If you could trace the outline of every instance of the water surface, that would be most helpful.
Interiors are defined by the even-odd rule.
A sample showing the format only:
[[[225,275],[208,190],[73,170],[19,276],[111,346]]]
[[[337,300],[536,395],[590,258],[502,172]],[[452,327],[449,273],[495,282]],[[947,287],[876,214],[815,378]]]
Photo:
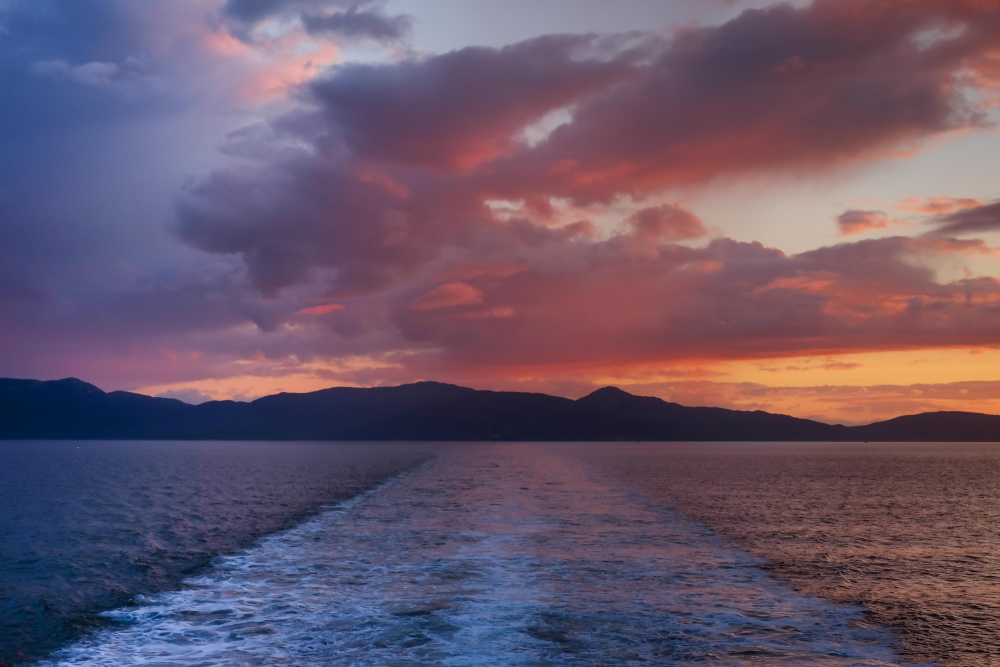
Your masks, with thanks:
[[[397,479],[221,561],[211,571],[189,581],[183,590],[158,596],[111,614],[126,627],[102,632],[58,652],[50,665],[575,665],[580,664],[821,665],[835,666],[903,664],[894,651],[892,632],[869,622],[861,606],[840,604],[796,592],[756,566],[759,561],[712,532],[576,460],[541,445],[479,444],[446,447],[433,459]]]
[[[934,663],[959,667],[1000,664],[1000,541],[1000,445],[619,443],[541,444],[118,443],[73,443],[0,443],[0,624],[0,648],[7,664],[45,656],[44,665],[471,665],[648,664],[693,665],[894,665]]]
[[[980,443],[834,443],[678,443],[674,444],[604,444],[575,447],[572,452],[644,493],[734,539],[752,553],[764,558],[770,570],[805,593],[840,601],[864,603],[877,621],[899,629],[902,647],[910,660],[964,667],[1000,666],[1000,445]]]
[[[179,587],[185,578],[205,569],[214,557],[246,547],[257,537],[295,525],[327,504],[346,499],[411,467],[430,456],[426,448],[362,443],[164,442],[33,442],[0,441],[0,665],[22,662],[42,655],[70,640],[109,622],[99,612],[131,603],[136,594],[150,594]]]

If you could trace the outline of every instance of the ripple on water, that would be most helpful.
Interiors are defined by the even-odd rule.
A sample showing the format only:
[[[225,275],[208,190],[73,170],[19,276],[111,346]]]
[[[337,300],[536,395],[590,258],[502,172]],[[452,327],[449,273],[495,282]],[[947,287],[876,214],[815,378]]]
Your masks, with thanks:
[[[795,593],[757,567],[757,562],[701,526],[598,477],[579,464],[530,444],[453,447],[404,477],[337,507],[292,530],[266,538],[250,550],[221,559],[210,573],[188,581],[187,588],[108,615],[127,625],[62,650],[46,665],[286,665],[474,664],[521,665],[632,662],[715,665],[896,665],[890,633],[867,622],[862,609]]]

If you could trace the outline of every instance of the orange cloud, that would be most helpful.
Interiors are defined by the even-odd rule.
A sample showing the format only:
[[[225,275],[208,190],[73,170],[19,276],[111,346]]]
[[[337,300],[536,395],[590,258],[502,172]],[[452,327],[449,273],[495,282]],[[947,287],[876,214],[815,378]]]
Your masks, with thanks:
[[[828,293],[830,289],[839,279],[838,275],[829,271],[820,271],[807,274],[800,274],[793,276],[784,276],[776,279],[767,284],[755,289],[756,293],[774,289],[783,289],[817,293]]]
[[[901,221],[893,219],[882,210],[848,210],[838,216],[837,220],[839,236],[850,236],[864,233],[874,230],[885,229],[894,224],[901,224]]]
[[[895,209],[924,214],[937,215],[943,215],[981,206],[985,203],[977,199],[967,198],[935,197],[937,198],[913,198],[904,200],[895,206]]]
[[[340,304],[326,304],[322,305],[306,308],[299,311],[295,314],[306,315],[324,315],[338,310],[342,310],[344,306]]]

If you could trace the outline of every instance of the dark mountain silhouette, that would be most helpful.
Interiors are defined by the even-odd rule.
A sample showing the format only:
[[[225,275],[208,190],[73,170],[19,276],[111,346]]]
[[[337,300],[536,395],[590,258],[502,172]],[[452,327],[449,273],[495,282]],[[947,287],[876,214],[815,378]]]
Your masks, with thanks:
[[[951,411],[925,413],[900,417],[859,427],[852,429],[858,439],[873,441],[942,441],[965,442],[1000,442],[1000,416],[976,413]]]
[[[636,396],[614,387],[606,387],[578,400],[578,404],[619,416],[630,426],[630,430],[613,439],[664,440],[711,440],[750,441],[801,440],[805,441],[840,440],[849,438],[846,427],[760,411],[753,412],[704,407],[686,407],[657,398]]]
[[[766,412],[686,407],[656,398],[636,396],[613,387],[606,387],[576,401],[544,394],[483,391],[434,382],[364,389],[334,388],[303,394],[280,393],[250,402],[214,401],[199,405],[119,391],[107,393],[78,379],[51,381],[0,379],[0,439],[254,439],[277,440],[402,440],[683,441],[688,440],[781,441],[1000,441],[1000,416],[958,412],[925,413],[851,428]]]

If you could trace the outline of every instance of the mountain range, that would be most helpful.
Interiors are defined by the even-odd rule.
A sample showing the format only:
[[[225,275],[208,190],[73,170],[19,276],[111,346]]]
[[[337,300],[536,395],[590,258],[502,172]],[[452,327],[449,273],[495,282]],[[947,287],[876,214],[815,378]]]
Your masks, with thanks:
[[[860,426],[835,425],[768,412],[684,406],[652,397],[636,396],[611,386],[574,400],[537,393],[482,391],[438,382],[422,382],[394,387],[333,388],[307,393],[280,393],[249,402],[213,401],[194,406],[175,399],[154,397],[122,391],[106,392],[86,382],[72,378],[54,381],[0,379],[0,439],[161,439],[256,440],[659,441],[1000,441],[1000,416],[963,412],[936,412],[911,415]]]

